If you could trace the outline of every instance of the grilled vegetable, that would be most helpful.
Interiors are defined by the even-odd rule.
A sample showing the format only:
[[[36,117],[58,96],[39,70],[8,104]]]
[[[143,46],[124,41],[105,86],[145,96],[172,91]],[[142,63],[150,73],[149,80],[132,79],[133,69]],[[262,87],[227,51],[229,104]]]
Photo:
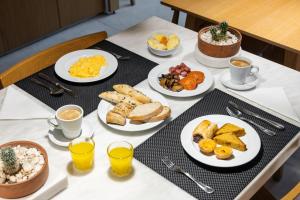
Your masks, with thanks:
[[[183,86],[179,83],[180,79],[180,77],[178,75],[174,74],[162,74],[160,78],[159,76],[159,81],[161,86],[165,88],[175,92],[179,92],[179,91],[183,90]]]

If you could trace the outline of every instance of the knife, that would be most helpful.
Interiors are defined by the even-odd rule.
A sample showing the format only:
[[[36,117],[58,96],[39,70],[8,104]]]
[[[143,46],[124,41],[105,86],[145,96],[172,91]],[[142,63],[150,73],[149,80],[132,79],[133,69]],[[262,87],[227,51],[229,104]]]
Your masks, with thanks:
[[[53,80],[47,75],[43,73],[39,73],[38,76],[43,79],[53,84],[57,87],[64,89],[64,91],[65,91],[72,96],[75,96],[74,92],[70,89],[59,83],[54,81],[55,80]]]
[[[263,117],[258,114],[251,111],[247,109],[242,107],[231,101],[228,102],[228,103],[235,108],[246,114],[254,117],[261,120],[274,127],[280,130],[284,130],[286,128],[283,125],[279,123],[269,119]]]

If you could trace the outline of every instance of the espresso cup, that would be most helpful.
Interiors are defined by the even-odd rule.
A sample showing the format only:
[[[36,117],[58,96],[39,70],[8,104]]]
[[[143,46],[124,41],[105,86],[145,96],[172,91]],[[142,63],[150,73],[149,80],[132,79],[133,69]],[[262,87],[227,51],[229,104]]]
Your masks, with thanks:
[[[253,65],[251,60],[245,57],[238,56],[236,57],[231,58],[229,62],[230,68],[231,81],[236,84],[240,85],[245,84],[247,77],[255,76],[257,75],[259,71],[259,67]]]
[[[57,129],[61,129],[64,136],[69,139],[73,139],[78,137],[80,135],[83,115],[83,110],[80,106],[76,105],[66,105],[61,107],[57,110],[55,114],[55,118],[51,118],[47,120],[50,126]],[[56,120],[56,123],[52,122]]]

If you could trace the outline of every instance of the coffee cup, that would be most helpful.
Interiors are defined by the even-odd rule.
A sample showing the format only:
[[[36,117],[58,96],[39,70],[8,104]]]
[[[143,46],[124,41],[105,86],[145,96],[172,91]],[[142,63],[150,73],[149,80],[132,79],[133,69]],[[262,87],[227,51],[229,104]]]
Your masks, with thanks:
[[[253,65],[251,60],[245,57],[238,56],[230,59],[229,63],[230,69],[231,81],[236,84],[241,85],[245,84],[248,77],[253,77],[257,75],[259,71],[259,67]]]
[[[57,129],[61,129],[64,136],[69,139],[73,139],[78,137],[80,135],[83,115],[83,110],[80,106],[76,105],[73,105],[69,104],[71,105],[66,105],[61,107],[56,111],[55,116],[54,118],[48,119],[48,122],[50,126]],[[56,120],[56,123],[52,122]]]

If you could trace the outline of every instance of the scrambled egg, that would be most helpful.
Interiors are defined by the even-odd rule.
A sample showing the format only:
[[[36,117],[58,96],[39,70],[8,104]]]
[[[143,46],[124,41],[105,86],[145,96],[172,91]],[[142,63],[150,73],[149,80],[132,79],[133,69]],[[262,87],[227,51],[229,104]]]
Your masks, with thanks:
[[[148,39],[148,44],[151,48],[161,50],[171,50],[175,48],[179,45],[179,37],[174,34],[167,35],[161,34],[155,34],[151,37],[153,38]]]
[[[71,65],[69,69],[69,74],[74,77],[81,78],[87,78],[96,77],[100,75],[100,68],[106,65],[106,61],[104,57],[100,55],[94,55],[96,56],[84,57],[80,58],[80,59]]]

